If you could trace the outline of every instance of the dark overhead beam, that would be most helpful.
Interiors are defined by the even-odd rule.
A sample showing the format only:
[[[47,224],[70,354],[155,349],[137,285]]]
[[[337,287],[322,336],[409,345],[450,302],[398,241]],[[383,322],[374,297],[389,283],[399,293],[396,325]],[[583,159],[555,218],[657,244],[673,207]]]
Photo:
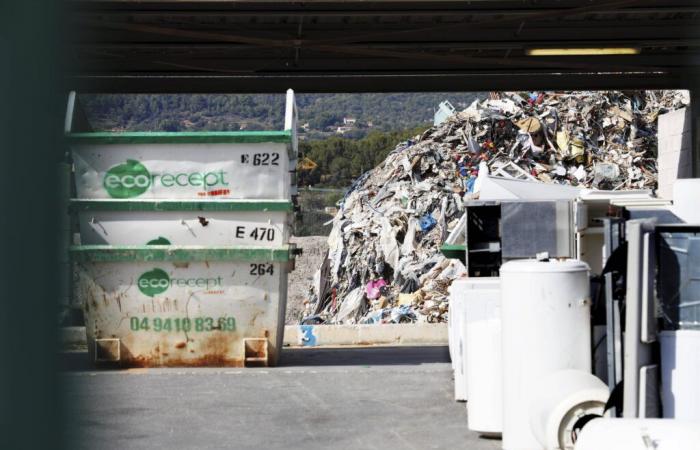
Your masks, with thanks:
[[[536,1],[524,0],[473,0],[469,1],[459,0],[426,1],[422,0],[342,0],[338,1],[328,0],[309,0],[299,1],[271,0],[257,1],[253,0],[221,1],[179,0],[162,1],[142,0],[63,0],[68,11],[97,11],[101,12],[144,11],[161,11],[169,13],[183,12],[198,13],[245,13],[249,12],[279,14],[316,11],[328,13],[351,10],[363,12],[381,12],[401,10],[421,11],[444,10],[494,13],[499,11],[534,12],[551,9],[580,7],[582,2],[578,0],[540,0]],[[698,3],[693,0],[666,0],[662,2],[649,0],[639,2],[637,9],[658,10],[672,8],[676,9],[697,7]],[[604,0],[586,0],[588,5],[592,6],[609,2]]]
[[[363,47],[400,48],[424,48],[501,50],[552,47],[592,47],[601,45],[601,41],[585,39],[581,40],[564,40],[554,43],[545,40],[501,41],[497,42],[469,41],[449,41],[431,42],[423,41],[391,42],[360,44]],[[132,51],[136,52],[145,51],[169,51],[178,52],[189,51],[193,52],[230,51],[257,49],[257,46],[245,44],[206,42],[131,42],[127,43],[105,42],[103,43],[78,43],[71,46],[78,51],[117,50]],[[681,42],[671,39],[614,40],[614,45],[624,47],[652,48],[657,47],[700,47],[700,39],[685,39]]]
[[[81,56],[81,69],[86,72],[109,75],[127,75],[140,72],[156,72],[173,68],[179,68],[187,72],[197,71],[227,73],[238,73],[243,72],[265,74],[278,71],[301,72],[321,71],[326,72],[348,72],[347,59],[341,56],[335,57],[312,56],[306,55],[303,60],[295,61],[293,54],[283,55],[257,55],[248,53],[244,55],[239,54],[230,58],[182,55],[130,55],[127,63],[121,58],[98,54],[87,56]],[[645,56],[641,58],[629,56],[625,57],[615,56],[578,58],[581,62],[601,65],[605,62],[613,62],[618,66],[629,65],[633,67],[646,64],[650,67],[663,67],[665,71],[685,67],[689,65],[700,66],[700,54],[660,54]],[[426,65],[422,60],[412,61],[405,60],[398,62],[381,58],[354,59],[351,72],[368,71],[374,72],[389,71],[396,72],[425,70]],[[501,68],[496,64],[482,64],[441,65],[441,70],[497,71]],[[524,67],[513,67],[511,71],[528,70]],[[627,68],[624,72],[639,72]],[[654,72],[647,69],[642,72]]]
[[[235,76],[217,75],[149,76],[96,77],[85,75],[69,77],[67,83],[83,92],[171,93],[280,93],[291,87],[299,92],[319,93],[328,92],[402,92],[447,91],[533,90],[642,89],[663,89],[684,88],[690,85],[690,80],[678,75],[657,76],[650,74],[635,75],[567,73],[557,75],[536,73],[505,74],[497,73],[455,73],[451,74],[421,73],[363,75],[359,74],[314,74],[240,75]]]
[[[82,14],[103,14],[108,13],[112,16],[133,16],[142,18],[151,17],[159,18],[163,16],[189,18],[201,18],[214,17],[224,19],[243,17],[257,17],[261,15],[268,17],[344,17],[348,16],[357,17],[402,17],[408,15],[415,17],[459,16],[481,17],[498,15],[503,17],[518,16],[526,18],[538,11],[531,9],[504,9],[476,10],[465,5],[466,2],[454,2],[454,8],[443,8],[420,9],[410,4],[402,5],[402,8],[364,10],[360,8],[362,4],[355,4],[345,8],[336,10],[314,9],[313,4],[302,9],[290,9],[278,8],[274,10],[256,9],[221,10],[205,11],[192,10],[160,9],[156,10],[144,9],[140,5],[129,9],[109,10],[94,8],[95,2],[90,5],[71,8],[75,15]],[[632,7],[621,9],[605,9],[605,14],[621,14],[634,16],[656,14],[691,14],[700,13],[700,7],[696,6],[676,7],[670,5],[654,7]]]
[[[389,39],[365,40],[342,45],[363,45],[377,43],[419,43],[464,41],[489,45],[493,43],[537,41],[553,46],[563,41],[578,42],[595,42],[599,45],[611,40],[634,41],[673,41],[677,43],[700,38],[700,21],[691,22],[649,23],[639,22],[631,23],[619,22],[604,22],[577,24],[560,23],[548,26],[531,26],[516,34],[510,29],[491,28],[475,31],[466,26],[457,31],[422,33],[414,31]],[[110,43],[136,44],[145,43],[248,43],[238,39],[231,39],[237,36],[247,36],[251,38],[284,41],[283,46],[326,45],[329,36],[340,36],[352,33],[346,29],[327,26],[306,26],[301,37],[297,34],[297,26],[286,25],[282,28],[274,28],[270,26],[244,27],[230,24],[217,26],[190,26],[167,24],[137,24],[125,22],[83,21],[75,24],[82,31],[70,41],[72,45]],[[208,33],[191,39],[187,33]],[[163,32],[158,29],[178,30],[182,33]],[[373,25],[370,29],[381,29],[382,25]],[[219,36],[228,36],[222,40]],[[259,42],[253,45],[263,45]]]
[[[614,63],[598,64],[581,64],[572,59],[563,59],[555,62],[534,58],[504,58],[498,59],[469,56],[437,54],[424,52],[401,52],[386,50],[354,47],[350,46],[307,43],[302,48],[333,54],[343,54],[364,57],[391,58],[401,60],[421,60],[427,63],[470,64],[492,64],[504,67],[520,67],[561,69],[576,69],[588,71],[618,71],[634,70],[639,71],[654,70],[662,72],[664,68],[625,66],[618,66]],[[282,40],[194,30],[184,30],[175,28],[116,22],[92,21],[81,21],[85,26],[100,27],[125,31],[137,32],[176,37],[183,39],[210,40],[225,42],[239,43],[272,48],[295,48],[302,47],[300,42],[293,40]]]
[[[499,27],[505,24],[525,24],[524,20],[533,21],[544,18],[550,19],[568,17],[593,12],[599,12],[604,11],[608,8],[613,8],[633,5],[643,3],[641,0],[615,0],[587,6],[555,10],[547,10],[517,17],[512,17],[493,19],[489,21],[477,22],[469,25],[477,29],[490,25],[497,24]],[[329,40],[324,43],[329,44],[336,44],[354,42],[361,40],[374,40],[378,38],[385,39],[389,36],[396,36],[405,33],[412,32],[427,33],[438,29],[444,32],[449,32],[457,27],[465,26],[462,24],[455,24],[453,25],[447,25],[427,27],[417,30],[407,30],[383,33],[376,33],[363,36],[358,36]]]
[[[129,92],[280,92],[289,87],[309,92],[459,90],[634,88],[681,88],[700,70],[700,0],[669,0],[662,3],[649,0],[561,0],[381,1],[319,1],[285,2],[146,0],[96,1],[68,1],[72,37],[68,52],[74,72],[67,77],[70,84],[84,90]],[[642,48],[641,55],[613,57],[528,57],[523,54],[528,47],[594,47],[616,46]]]

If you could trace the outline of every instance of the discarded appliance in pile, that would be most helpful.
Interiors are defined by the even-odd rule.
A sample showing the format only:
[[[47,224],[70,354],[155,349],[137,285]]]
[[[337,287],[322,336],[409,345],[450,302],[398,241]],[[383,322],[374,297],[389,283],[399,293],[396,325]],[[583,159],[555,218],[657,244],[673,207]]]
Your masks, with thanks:
[[[360,176],[352,185],[342,201],[330,234],[328,259],[317,272],[302,323],[366,323],[445,322],[447,317],[449,284],[466,270],[458,260],[448,260],[440,252],[440,246],[457,224],[464,211],[464,201],[479,198],[479,169],[497,176],[607,190],[654,189],[657,183],[657,115],[683,107],[690,102],[686,91],[600,92],[540,93],[509,93],[493,94],[411,140],[399,144],[378,167]]]

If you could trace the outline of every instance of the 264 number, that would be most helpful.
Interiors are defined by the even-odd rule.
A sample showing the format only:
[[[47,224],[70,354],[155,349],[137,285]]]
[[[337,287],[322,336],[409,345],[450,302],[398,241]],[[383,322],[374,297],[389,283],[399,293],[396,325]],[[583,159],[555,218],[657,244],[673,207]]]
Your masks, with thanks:
[[[250,275],[257,276],[269,275],[273,275],[274,269],[272,264],[267,264],[264,263],[260,264],[250,264]]]

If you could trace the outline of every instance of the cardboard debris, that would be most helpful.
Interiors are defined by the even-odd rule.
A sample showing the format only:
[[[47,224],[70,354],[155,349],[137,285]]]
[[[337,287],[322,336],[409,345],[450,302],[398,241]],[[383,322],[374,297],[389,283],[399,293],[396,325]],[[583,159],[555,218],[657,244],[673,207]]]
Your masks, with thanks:
[[[488,100],[477,102],[411,140],[399,144],[378,167],[360,176],[349,189],[333,221],[333,228],[329,237],[329,259],[324,275],[330,282],[330,289],[316,290],[306,312],[306,321],[316,323],[379,323],[416,321],[441,322],[446,320],[449,284],[465,270],[459,261],[445,259],[438,249],[462,216],[465,200],[478,198],[477,179],[480,170],[498,176],[607,190],[654,189],[657,183],[657,138],[656,119],[659,114],[687,106],[688,98],[684,91],[607,91],[601,92],[543,93],[493,93]],[[371,290],[371,296],[382,301],[367,299],[368,285],[377,279],[387,283],[379,291]]]

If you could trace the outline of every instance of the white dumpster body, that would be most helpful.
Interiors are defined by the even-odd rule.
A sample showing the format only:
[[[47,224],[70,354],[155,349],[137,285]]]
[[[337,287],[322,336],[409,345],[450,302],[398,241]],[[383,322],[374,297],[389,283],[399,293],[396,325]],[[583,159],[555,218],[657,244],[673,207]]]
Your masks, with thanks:
[[[73,201],[73,206],[78,211],[81,245],[198,245],[219,246],[244,245],[278,247],[287,243],[291,234],[292,218],[292,203],[287,201],[271,202],[226,201],[212,202],[154,202],[135,200],[118,201],[106,200],[102,201]]]
[[[210,198],[249,199],[287,199],[291,196],[292,172],[297,157],[291,151],[291,134],[284,132],[238,133],[195,133],[190,137],[181,133],[171,137],[166,133],[104,133],[72,134],[69,139],[75,166],[75,179],[78,198],[202,199]]]
[[[132,249],[127,247],[107,250],[83,246],[74,248],[76,294],[84,303],[88,344],[91,357],[98,363],[112,362],[125,366],[244,366],[248,360],[265,364],[275,364],[281,347],[283,331],[289,251],[286,247],[281,249],[248,248],[226,249],[178,249],[174,246]]]

